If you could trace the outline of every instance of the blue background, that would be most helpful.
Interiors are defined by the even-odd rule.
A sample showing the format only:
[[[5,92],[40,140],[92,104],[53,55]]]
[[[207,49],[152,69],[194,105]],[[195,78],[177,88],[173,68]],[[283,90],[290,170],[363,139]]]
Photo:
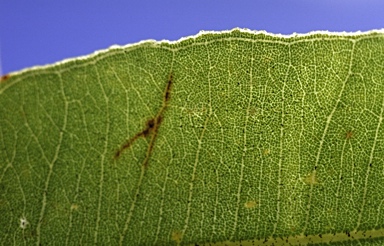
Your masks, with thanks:
[[[107,1],[85,0],[70,1],[48,0],[19,1],[15,0],[0,0],[0,75],[35,65],[42,65],[59,61],[63,59],[91,53],[96,50],[104,49],[114,44],[122,45],[148,39],[163,40],[161,39],[176,40],[182,37],[196,34],[201,30],[224,30],[240,27],[248,28],[254,30],[264,30],[275,33],[290,34],[294,32],[303,33],[315,30],[348,31],[379,29],[384,27],[384,1],[376,0],[297,0],[229,1],[170,0],[166,1],[121,1],[111,0]]]

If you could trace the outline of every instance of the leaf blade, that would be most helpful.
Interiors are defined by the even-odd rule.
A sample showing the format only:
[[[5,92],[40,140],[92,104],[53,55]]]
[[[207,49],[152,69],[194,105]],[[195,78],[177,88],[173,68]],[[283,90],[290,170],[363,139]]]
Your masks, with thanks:
[[[347,234],[356,231],[355,239],[363,239],[373,234],[381,242],[382,227],[381,202],[384,198],[379,191],[382,183],[384,86],[381,69],[384,40],[381,32],[345,36],[316,33],[311,35],[285,38],[265,34],[235,30],[219,34],[206,34],[171,44],[149,42],[123,48],[118,48],[86,58],[10,76],[0,87],[2,149],[1,180],[3,195],[0,203],[5,215],[2,225],[2,241],[47,243],[52,241],[90,243],[178,244],[218,242],[275,238],[302,239],[301,243],[310,243],[322,233],[324,240],[348,242]],[[136,134],[141,135],[116,159],[116,150]],[[174,79],[168,102],[166,89],[171,72]],[[158,127],[149,127],[148,119],[157,119],[162,116]],[[29,222],[23,229],[22,218]]]

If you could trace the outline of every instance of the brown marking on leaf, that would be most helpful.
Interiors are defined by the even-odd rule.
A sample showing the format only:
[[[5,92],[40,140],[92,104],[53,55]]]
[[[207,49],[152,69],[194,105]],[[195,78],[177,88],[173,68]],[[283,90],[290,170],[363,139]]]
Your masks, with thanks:
[[[353,137],[353,133],[352,130],[348,130],[350,131],[347,131],[345,135],[346,139],[351,139]]]
[[[149,119],[151,120],[148,120],[146,124],[148,129],[152,129],[155,125],[155,120],[153,119]]]
[[[167,86],[165,91],[164,100],[166,104],[169,101],[170,97],[171,89],[173,81],[173,74],[171,73],[168,80]]]
[[[120,149],[115,152],[114,159],[118,159],[124,150],[125,150],[131,147],[131,146],[138,138],[147,136],[149,133],[149,129],[147,128],[140,132],[138,133],[133,137],[127,140],[120,148]]]
[[[0,77],[0,83],[5,81],[10,78],[10,75],[8,74],[6,74]]]
[[[115,160],[121,156],[122,152],[131,147],[134,142],[138,139],[142,137],[146,138],[151,136],[150,141],[148,147],[146,156],[143,162],[143,165],[146,169],[148,166],[148,162],[152,152],[156,138],[157,138],[158,130],[163,120],[163,115],[168,105],[169,99],[170,101],[171,90],[173,82],[173,74],[171,73],[169,77],[163,98],[163,104],[158,113],[154,118],[150,118],[146,123],[146,127],[142,131],[138,133],[128,140],[115,152],[114,157]]]

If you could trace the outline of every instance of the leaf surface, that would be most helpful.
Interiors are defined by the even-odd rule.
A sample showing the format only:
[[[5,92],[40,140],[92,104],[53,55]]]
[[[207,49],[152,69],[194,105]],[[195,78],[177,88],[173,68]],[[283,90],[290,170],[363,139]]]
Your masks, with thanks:
[[[163,245],[215,244],[222,245],[304,245],[311,244],[352,245],[380,245],[384,243],[384,121],[384,36],[382,31],[351,34],[315,33],[285,37],[265,33],[236,29],[227,32],[203,34],[176,42],[160,42],[148,41],[124,47],[116,47],[85,57],[3,76],[0,85],[0,241],[5,245],[35,244]]]

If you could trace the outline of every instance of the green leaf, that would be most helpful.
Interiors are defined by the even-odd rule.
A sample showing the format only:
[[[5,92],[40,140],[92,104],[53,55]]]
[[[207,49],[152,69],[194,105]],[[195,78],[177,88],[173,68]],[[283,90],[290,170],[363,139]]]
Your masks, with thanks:
[[[315,243],[336,245],[383,245],[384,239],[384,31],[351,34],[318,32],[287,37],[236,29],[228,32],[205,33],[176,42],[160,42],[148,41],[124,47],[116,47],[85,57],[69,60],[49,66],[30,69],[2,77],[0,86],[0,241],[5,245],[40,245],[57,244],[80,245],[186,245],[190,244],[245,245],[303,245]]]

